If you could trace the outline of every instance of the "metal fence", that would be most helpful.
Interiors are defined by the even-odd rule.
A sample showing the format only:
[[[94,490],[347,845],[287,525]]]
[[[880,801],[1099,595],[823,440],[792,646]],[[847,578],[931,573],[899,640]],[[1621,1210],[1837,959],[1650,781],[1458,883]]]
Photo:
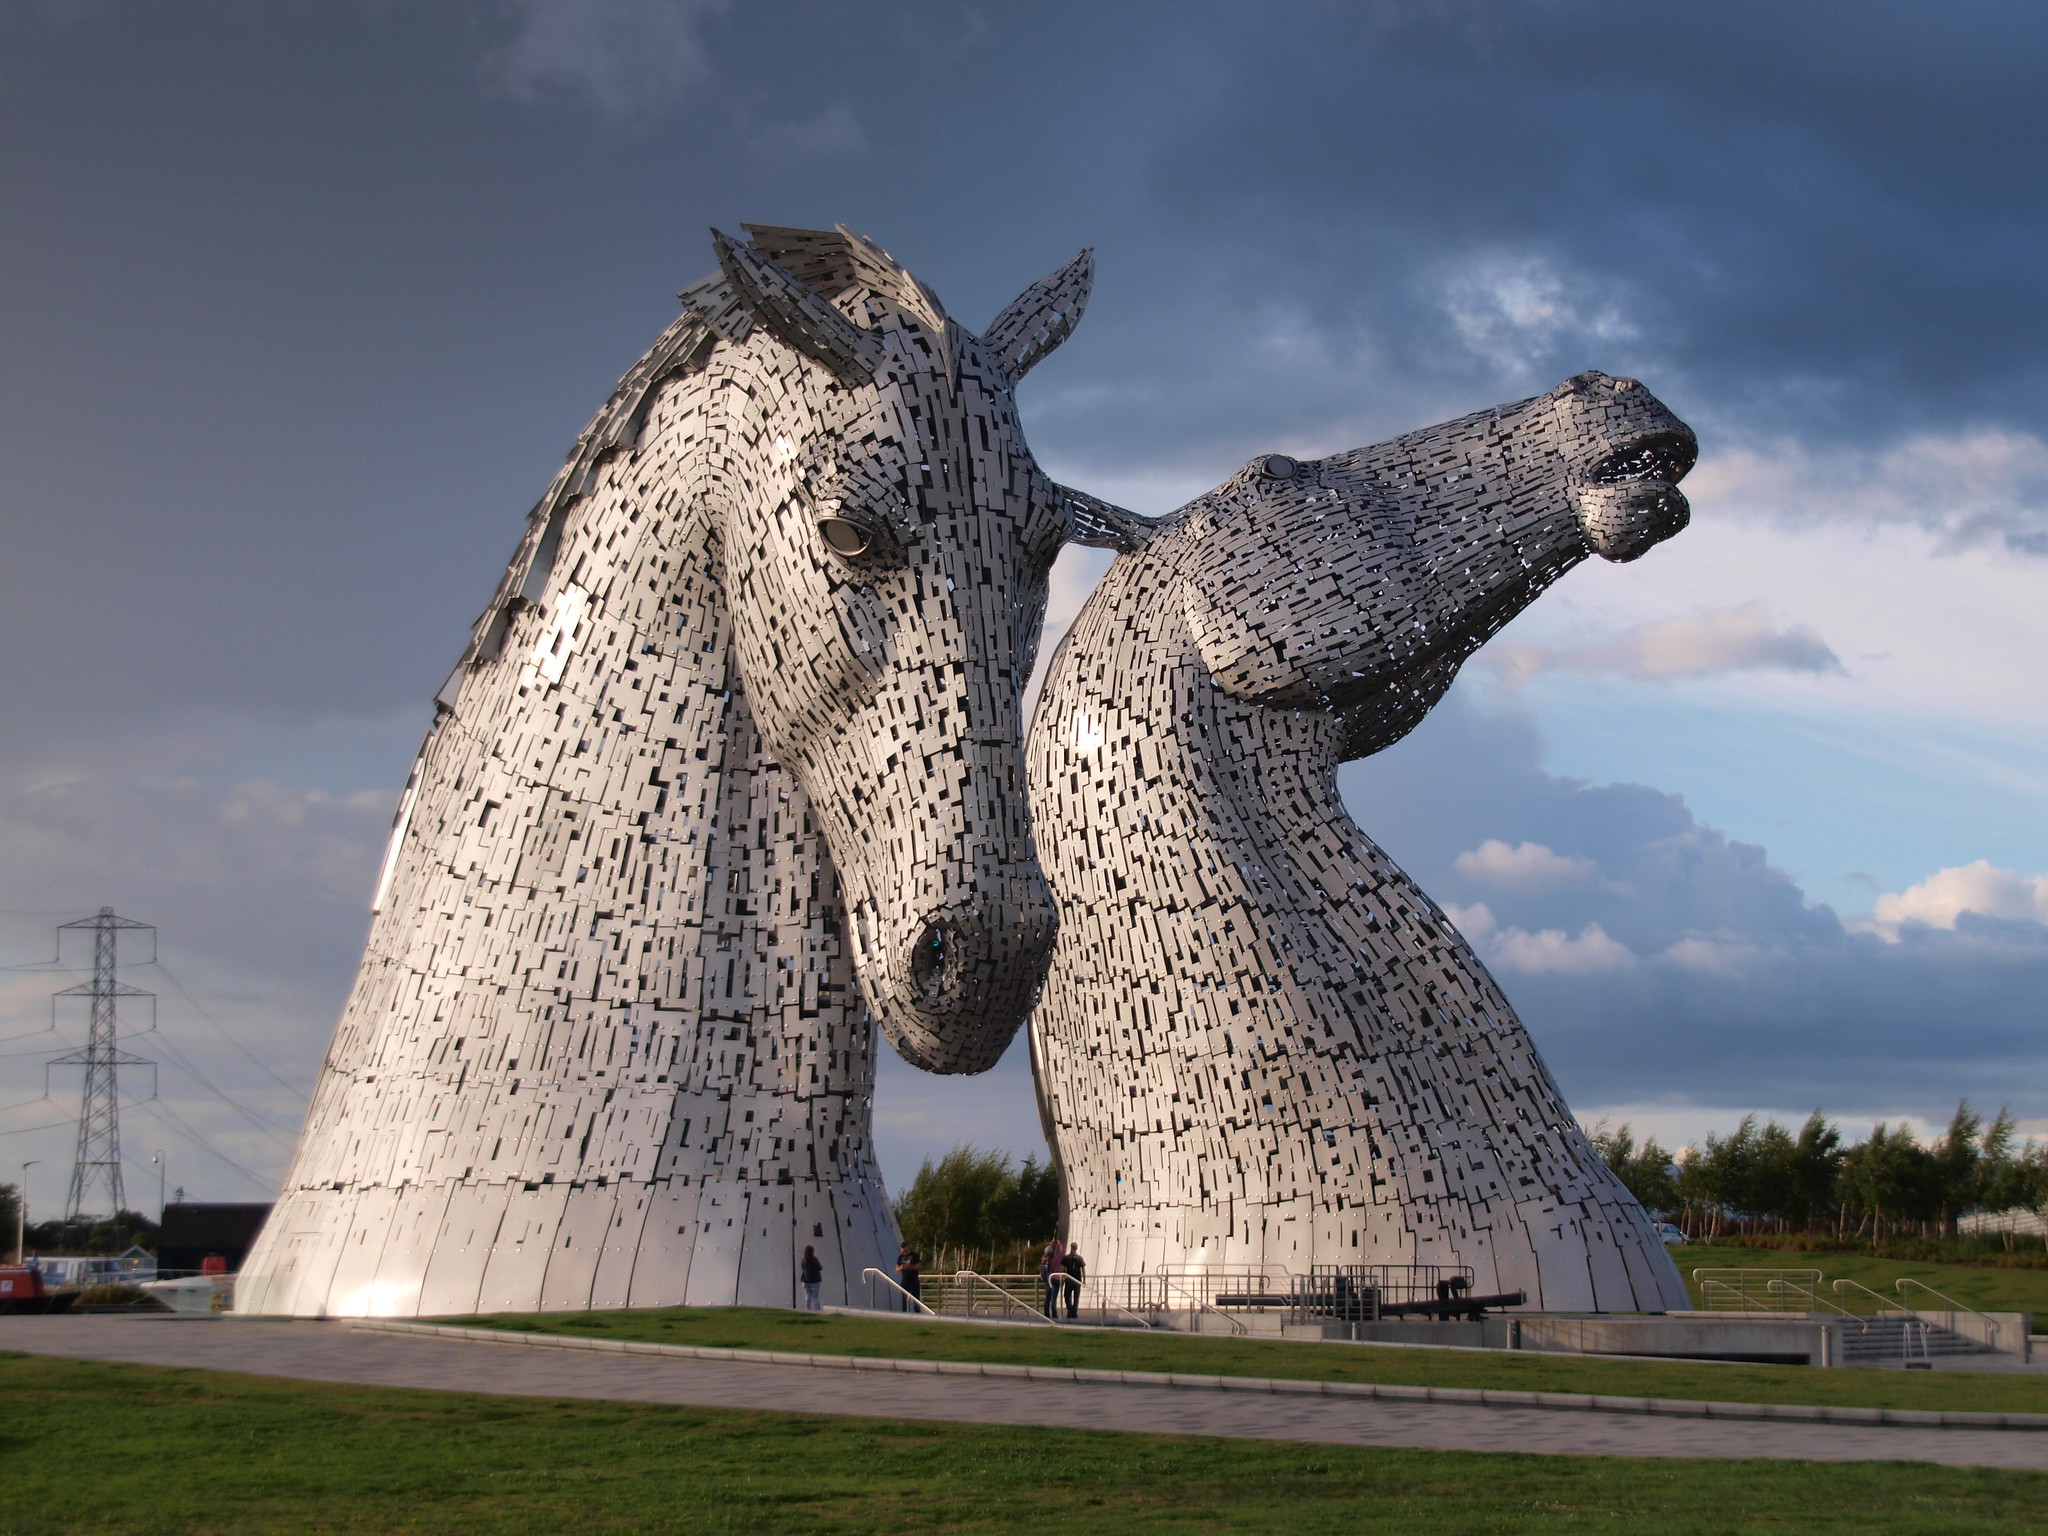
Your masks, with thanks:
[[[1401,1317],[1446,1317],[1467,1312],[1473,1305],[1473,1271],[1467,1266],[1427,1265],[1317,1265],[1304,1277],[1295,1277],[1289,1302],[1291,1323],[1372,1322]]]

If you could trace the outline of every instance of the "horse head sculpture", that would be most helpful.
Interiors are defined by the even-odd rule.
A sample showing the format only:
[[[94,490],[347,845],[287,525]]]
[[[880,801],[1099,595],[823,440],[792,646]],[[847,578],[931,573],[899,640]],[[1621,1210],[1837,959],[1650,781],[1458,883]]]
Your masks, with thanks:
[[[1043,975],[1057,920],[1029,832],[1019,699],[1034,658],[1053,557],[1088,505],[1038,470],[1018,428],[1013,385],[1068,334],[1086,301],[1088,252],[1020,296],[978,338],[949,319],[927,287],[855,233],[751,227],[747,244],[713,235],[720,271],[683,294],[684,313],[625,376],[541,502],[454,675],[404,794],[373,905],[378,914],[280,1202],[250,1260],[244,1305],[263,1312],[393,1312],[785,1300],[798,1237],[821,1253],[835,1301],[895,1252],[895,1231],[870,1144],[873,1018],[906,1059],[936,1072],[989,1068],[1025,1018]]]
[[[1068,532],[1066,495],[1039,471],[1017,427],[1013,383],[1066,334],[1085,291],[1088,254],[1026,294],[978,339],[945,316],[931,292],[869,243],[848,234],[836,251],[794,232],[754,230],[757,249],[716,241],[725,285],[749,318],[788,346],[790,367],[713,360],[703,494],[731,594],[735,657],[766,747],[807,790],[847,897],[859,986],[886,1035],[909,1061],[934,1072],[974,1072],[992,1066],[1029,1010],[1052,943],[1055,915],[1032,849],[1022,768],[1020,698],[1034,659],[1051,564]],[[770,257],[808,263],[803,282]]]
[[[1031,1036],[1042,1113],[1065,1178],[1070,1237],[1104,1273],[1220,1264],[1305,1273],[1319,1265],[1464,1266],[1483,1296],[1522,1291],[1539,1306],[1630,1310],[1685,1305],[1685,1291],[1646,1218],[1578,1129],[1513,1008],[1447,918],[1352,821],[1337,792],[1337,765],[1388,746],[1420,721],[1474,650],[1568,570],[1591,555],[1630,561],[1686,525],[1689,510],[1676,485],[1697,456],[1693,433],[1637,382],[1586,372],[1552,391],[1311,463],[1267,454],[1160,524],[1096,507],[1089,536],[1124,550],[1077,617],[1050,666],[1028,743],[1034,820],[1061,916],[1058,944]]]
[[[1541,395],[1306,465],[1282,455],[1264,455],[1186,510],[1187,615],[1205,663],[1218,685],[1235,697],[1286,707],[1316,707],[1349,716],[1353,737],[1344,757],[1365,756],[1416,723],[1448,686],[1459,664],[1565,571],[1589,554],[1626,563],[1684,528],[1691,514],[1677,483],[1698,457],[1693,432],[1636,381],[1588,371]]]

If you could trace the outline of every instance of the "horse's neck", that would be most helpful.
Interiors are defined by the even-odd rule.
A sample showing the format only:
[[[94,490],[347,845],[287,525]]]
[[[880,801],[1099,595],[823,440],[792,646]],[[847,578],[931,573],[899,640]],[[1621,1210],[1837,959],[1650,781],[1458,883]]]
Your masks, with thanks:
[[[734,664],[730,614],[693,468],[709,437],[693,380],[661,398],[638,444],[593,466],[584,496],[566,510],[548,565],[508,609],[499,649],[470,666],[423,750],[394,857],[390,897],[373,930],[370,950],[448,990],[525,998],[517,1009],[486,1001],[475,1027],[512,1031],[492,1054],[507,1074],[563,1076],[657,1054],[656,1030],[619,1012],[593,1028],[565,1024],[585,1000],[606,999],[616,1011],[643,1001],[681,1029],[688,1014],[724,1020],[749,1041],[776,1021],[775,993],[801,991],[806,1004],[789,1015],[817,1020],[859,1008],[838,950],[837,884],[800,787],[766,756]],[[395,1051],[438,1061],[441,1030],[394,1030],[366,965],[337,1052],[384,1061]],[[680,1068],[665,1081],[708,1083],[712,1065],[662,1040]],[[447,943],[445,913],[493,934],[469,953]]]
[[[1118,560],[1056,657],[1034,733],[1034,809],[1040,846],[1057,867],[1056,891],[1065,899],[1177,906],[1196,896],[1267,913],[1318,913],[1362,879],[1377,883],[1403,877],[1345,813],[1334,777],[1346,738],[1342,722],[1324,712],[1274,709],[1230,698],[1210,678],[1183,615],[1171,548],[1155,547]]]

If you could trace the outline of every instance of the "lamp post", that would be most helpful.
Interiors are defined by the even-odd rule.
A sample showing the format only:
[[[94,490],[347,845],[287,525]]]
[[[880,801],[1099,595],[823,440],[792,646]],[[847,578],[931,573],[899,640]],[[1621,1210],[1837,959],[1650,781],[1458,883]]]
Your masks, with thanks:
[[[25,1261],[25,1222],[28,1192],[28,1169],[41,1160],[28,1160],[23,1163],[21,1183],[17,1195],[17,1238],[15,1255],[17,1264]]]
[[[159,1149],[153,1153],[152,1162],[159,1167],[159,1227],[163,1220],[166,1203],[165,1186],[167,1167],[163,1150]]]

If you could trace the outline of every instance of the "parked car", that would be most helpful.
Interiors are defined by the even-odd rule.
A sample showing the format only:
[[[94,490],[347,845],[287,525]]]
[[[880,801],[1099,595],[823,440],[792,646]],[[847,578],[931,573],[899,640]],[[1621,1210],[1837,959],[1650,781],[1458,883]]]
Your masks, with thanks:
[[[1679,1228],[1669,1222],[1658,1222],[1653,1224],[1656,1233],[1667,1247],[1682,1245],[1689,1242],[1687,1235]]]

